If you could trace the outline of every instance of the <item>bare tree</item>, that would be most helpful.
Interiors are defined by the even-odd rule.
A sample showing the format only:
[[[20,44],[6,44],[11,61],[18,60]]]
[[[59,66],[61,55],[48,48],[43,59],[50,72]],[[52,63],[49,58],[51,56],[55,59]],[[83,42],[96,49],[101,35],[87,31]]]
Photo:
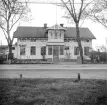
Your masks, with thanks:
[[[89,18],[95,22],[97,22],[101,24],[106,28],[107,28],[107,0],[95,0],[93,4],[92,8],[89,9],[86,13],[86,14],[88,17]]]
[[[102,52],[107,52],[107,49],[105,45],[100,45],[102,46],[97,46],[96,49]]]
[[[12,57],[12,47],[13,41],[14,39],[12,35],[11,37],[11,34],[12,30],[18,21],[23,17],[24,17],[24,16],[28,11],[26,2],[21,2],[21,0],[20,1],[18,0],[0,0],[0,27],[2,30],[4,34],[7,41],[8,46],[9,50],[9,59],[13,58]]]
[[[93,1],[88,0],[86,1],[91,1],[87,3],[85,2],[86,0],[79,0],[79,3],[78,1],[77,3],[78,0],[74,1],[76,0],[61,0],[62,3],[64,8],[66,9],[68,13],[67,17],[71,19],[72,19],[75,24],[76,28],[76,36],[79,48],[80,52],[80,58],[81,56],[82,65],[84,63],[83,60],[83,51],[81,43],[80,30],[79,31],[80,25],[80,21],[83,17],[86,18],[83,16],[87,16],[85,15],[84,14],[86,9],[89,5],[90,4],[94,1],[92,0]],[[79,5],[76,5],[77,4]]]

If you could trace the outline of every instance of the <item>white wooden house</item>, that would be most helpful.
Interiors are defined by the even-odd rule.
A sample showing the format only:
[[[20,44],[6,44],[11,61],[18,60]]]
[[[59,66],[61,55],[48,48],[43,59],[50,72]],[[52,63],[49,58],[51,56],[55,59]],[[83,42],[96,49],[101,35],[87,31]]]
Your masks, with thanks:
[[[17,38],[17,44],[14,51],[13,50],[14,56],[14,57],[18,59],[43,59],[43,57],[42,52],[44,48],[45,50],[45,59],[53,61],[59,61],[68,59],[75,60],[79,55],[79,50],[78,45],[76,39],[76,29],[73,27],[63,27],[63,24],[57,25],[57,24],[51,27],[47,27],[47,24],[44,24],[44,27],[18,27],[14,34],[14,38]],[[84,56],[88,56],[89,52],[91,51],[92,45],[92,39],[96,39],[95,38],[91,31],[87,28],[80,28],[80,34],[82,46],[83,48]]]

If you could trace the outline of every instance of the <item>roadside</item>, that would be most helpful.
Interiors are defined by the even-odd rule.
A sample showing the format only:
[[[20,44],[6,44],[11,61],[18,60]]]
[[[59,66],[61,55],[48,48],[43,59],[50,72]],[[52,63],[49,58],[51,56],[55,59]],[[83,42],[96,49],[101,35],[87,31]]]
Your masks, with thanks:
[[[60,64],[10,64],[12,65],[6,64],[2,64],[4,65],[0,65],[0,70],[4,70],[5,68],[5,70],[12,69],[16,70],[15,69],[17,70],[18,69],[24,70],[22,69],[27,69],[28,71],[28,69],[32,70],[41,69],[63,69],[61,70],[66,69],[70,70],[79,69],[91,69],[98,70],[102,69],[107,70],[107,64],[81,64],[83,65],[79,64],[71,64],[73,65],[69,64],[71,65],[63,64],[64,65]]]

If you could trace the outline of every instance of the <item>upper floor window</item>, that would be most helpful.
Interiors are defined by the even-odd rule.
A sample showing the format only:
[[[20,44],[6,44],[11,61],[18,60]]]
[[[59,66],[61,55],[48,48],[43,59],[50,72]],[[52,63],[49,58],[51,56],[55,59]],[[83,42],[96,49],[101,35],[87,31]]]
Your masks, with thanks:
[[[36,39],[30,39],[31,42],[36,42]]]
[[[20,40],[21,42],[25,42],[26,40],[26,38],[20,38]]]
[[[25,45],[21,45],[20,48],[20,55],[25,55]]]
[[[58,36],[56,29],[55,32],[54,36],[56,36],[53,38],[57,39],[57,34]]]
[[[64,35],[62,31],[60,30],[50,30],[49,33],[49,38],[52,39],[60,39],[64,37]]]
[[[31,46],[30,53],[32,55],[36,55],[36,47],[35,46]]]

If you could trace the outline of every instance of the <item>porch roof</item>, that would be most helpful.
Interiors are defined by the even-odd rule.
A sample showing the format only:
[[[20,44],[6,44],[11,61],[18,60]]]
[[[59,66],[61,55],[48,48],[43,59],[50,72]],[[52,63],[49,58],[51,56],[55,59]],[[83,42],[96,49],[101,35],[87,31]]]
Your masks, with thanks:
[[[54,42],[56,43],[52,42],[48,42],[47,45],[64,45],[64,42]]]

